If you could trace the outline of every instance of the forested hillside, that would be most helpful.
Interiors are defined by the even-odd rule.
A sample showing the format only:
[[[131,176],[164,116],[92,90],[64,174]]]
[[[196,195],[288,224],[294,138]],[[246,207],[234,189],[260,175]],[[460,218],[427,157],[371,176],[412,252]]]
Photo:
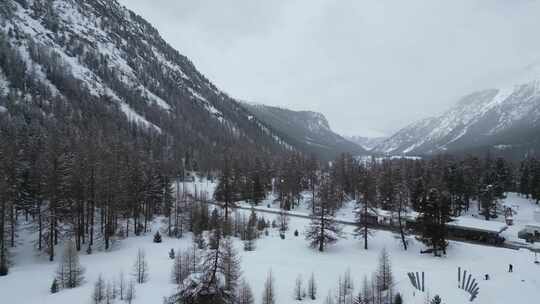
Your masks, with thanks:
[[[37,0],[9,0],[0,2],[0,177],[0,239],[1,265],[5,266],[7,259],[7,247],[15,247],[17,218],[21,215],[32,218],[35,224],[37,250],[46,250],[52,261],[56,255],[55,248],[63,239],[73,237],[78,251],[83,245],[91,251],[97,241],[100,248],[110,248],[111,238],[120,230],[119,217],[134,220],[124,228],[137,234],[147,230],[148,221],[154,213],[164,211],[160,204],[169,204],[172,198],[171,181],[185,172],[193,170],[206,174],[222,167],[224,158],[244,159],[242,165],[265,164],[294,148],[280,139],[271,129],[256,119],[235,101],[210,83],[193,65],[190,61],[168,45],[154,28],[140,17],[113,1]]]
[[[310,111],[295,111],[287,109],[257,104],[245,103],[241,103],[259,119],[270,126],[280,134],[280,136],[306,154],[314,153],[317,157],[329,160],[333,159],[341,153],[349,153],[355,155],[365,155],[368,153],[365,149],[353,142],[333,132],[327,120],[323,114]]]

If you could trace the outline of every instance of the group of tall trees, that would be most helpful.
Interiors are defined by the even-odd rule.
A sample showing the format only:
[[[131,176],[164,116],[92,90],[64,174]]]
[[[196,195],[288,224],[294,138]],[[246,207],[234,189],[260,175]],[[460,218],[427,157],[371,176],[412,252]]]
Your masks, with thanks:
[[[440,155],[425,159],[390,158],[374,159],[357,159],[347,154],[342,154],[334,161],[327,163],[320,162],[316,158],[293,153],[277,162],[272,170],[266,171],[273,179],[267,179],[266,189],[272,188],[282,210],[290,210],[296,208],[304,195],[311,194],[311,201],[312,222],[307,231],[307,237],[313,247],[323,250],[326,245],[336,241],[340,237],[339,228],[332,216],[346,201],[357,200],[356,216],[358,225],[356,235],[363,240],[364,248],[368,249],[368,240],[373,232],[372,228],[378,224],[377,213],[384,212],[392,214],[391,223],[398,229],[403,247],[407,249],[406,227],[405,222],[411,210],[418,213],[418,229],[422,234],[422,239],[435,253],[446,248],[446,225],[453,216],[459,216],[470,209],[474,200],[479,212],[488,220],[499,215],[502,211],[499,203],[507,191],[516,191],[535,198],[540,180],[538,176],[538,162],[533,158],[527,158],[519,165],[501,158],[493,158],[488,153],[485,157]],[[227,189],[238,194],[223,195],[228,191],[218,192],[216,198],[227,209],[235,206],[235,199],[228,199],[236,196],[236,201],[247,200],[257,204],[258,200],[239,196],[240,190],[227,186],[226,182],[220,181],[219,189]],[[249,176],[245,174],[238,180],[247,180]],[[223,173],[224,177],[232,175]]]

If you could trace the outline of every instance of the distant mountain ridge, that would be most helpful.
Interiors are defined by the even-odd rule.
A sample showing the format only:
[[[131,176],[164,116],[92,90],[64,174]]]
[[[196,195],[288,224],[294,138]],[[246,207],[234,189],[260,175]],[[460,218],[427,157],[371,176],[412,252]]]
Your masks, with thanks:
[[[246,109],[254,114],[257,118],[273,128],[284,139],[300,150],[307,153],[313,153],[325,159],[332,159],[341,153],[350,153],[354,155],[364,155],[369,153],[365,149],[332,131],[326,117],[321,113],[310,111],[295,111],[283,108],[258,104],[244,102],[242,104]]]
[[[416,155],[452,152],[491,150],[504,150],[522,154],[538,150],[540,146],[540,81],[531,81],[523,84],[501,89],[492,89],[476,92],[463,97],[451,108],[439,116],[427,118],[414,123],[400,130],[395,134],[374,147],[373,152],[387,154],[403,154]]]
[[[366,150],[371,150],[381,143],[385,140],[386,140],[386,137],[374,137],[354,136],[348,136],[347,139],[359,145]]]

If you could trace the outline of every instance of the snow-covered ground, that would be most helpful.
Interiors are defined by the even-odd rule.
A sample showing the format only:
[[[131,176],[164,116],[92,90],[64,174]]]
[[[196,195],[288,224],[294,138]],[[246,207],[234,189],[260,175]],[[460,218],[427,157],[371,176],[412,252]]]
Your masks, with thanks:
[[[379,253],[385,247],[391,256],[396,284],[395,289],[402,293],[406,303],[416,304],[423,303],[425,294],[413,291],[406,272],[426,271],[426,288],[431,296],[438,294],[449,304],[468,302],[468,294],[457,287],[457,267],[467,270],[480,284],[480,293],[474,303],[485,304],[528,303],[540,297],[540,265],[534,263],[535,255],[527,249],[515,250],[455,242],[451,242],[447,257],[438,258],[431,255],[421,255],[422,244],[412,239],[409,250],[403,250],[397,237],[390,232],[378,231],[370,241],[369,251],[363,249],[362,242],[354,238],[351,225],[343,228],[348,236],[322,253],[310,248],[302,236],[309,219],[290,217],[290,230],[283,241],[276,230],[271,230],[270,235],[259,239],[254,252],[243,252],[241,241],[236,240],[237,249],[241,256],[243,275],[250,284],[259,303],[267,272],[271,269],[276,279],[277,303],[293,303],[293,287],[296,276],[301,275],[305,280],[314,272],[318,286],[318,300],[303,300],[312,303],[322,303],[329,291],[335,293],[338,278],[349,268],[358,290],[364,276],[370,277],[376,266]],[[152,242],[153,233],[160,227],[160,220],[155,220],[151,233],[138,237],[131,237],[120,242],[109,252],[96,252],[91,255],[81,254],[81,264],[86,267],[86,283],[81,287],[52,295],[48,292],[58,263],[49,263],[46,256],[36,254],[32,247],[30,235],[23,228],[21,232],[23,242],[17,248],[13,266],[8,276],[0,278],[0,293],[5,303],[89,303],[94,282],[101,273],[107,281],[117,278],[122,270],[129,278],[137,250],[141,248],[145,250],[150,270],[150,279],[148,283],[137,286],[137,297],[133,303],[160,303],[163,297],[172,294],[176,287],[170,280],[172,261],[168,257],[168,252],[172,247],[176,251],[191,247],[191,237],[188,233],[183,239],[172,239],[164,236],[163,243],[157,244]],[[506,201],[519,206],[514,219],[517,223],[504,233],[516,236],[521,224],[532,220],[532,211],[537,206],[529,200],[510,194]],[[193,183],[184,183],[182,187],[187,191],[202,191],[211,196],[216,185],[206,180]],[[348,203],[336,216],[341,219],[352,220],[353,203]],[[305,193],[304,203],[294,211],[300,214],[309,214],[308,204],[309,194]],[[269,203],[272,209],[278,208],[271,196],[259,208],[266,209]],[[514,273],[508,273],[508,264],[514,264]],[[276,214],[262,214],[270,221]],[[300,237],[293,237],[294,230],[300,231]],[[490,275],[490,281],[483,280],[485,273]],[[479,218],[470,213],[465,218]]]
[[[468,303],[467,293],[457,287],[457,267],[468,270],[480,283],[480,295],[474,302],[481,304],[531,303],[530,299],[540,298],[540,265],[533,264],[534,256],[527,250],[514,250],[451,242],[447,257],[440,258],[419,254],[422,245],[414,241],[408,251],[403,251],[397,238],[391,232],[377,232],[371,241],[369,250],[365,251],[360,241],[352,237],[352,227],[345,227],[348,236],[323,253],[311,249],[302,236],[294,237],[293,232],[296,228],[302,233],[308,223],[307,219],[291,218],[289,231],[285,240],[281,240],[276,231],[257,241],[256,251],[244,252],[240,241],[236,242],[242,261],[243,275],[251,285],[258,304],[267,272],[271,268],[275,276],[278,299],[277,303],[293,303],[293,282],[298,275],[308,278],[312,271],[315,275],[319,289],[319,300],[307,302],[320,303],[330,290],[335,291],[338,277],[350,268],[356,287],[360,286],[363,275],[369,276],[375,270],[379,253],[384,246],[390,252],[397,289],[402,292],[407,303],[422,303],[423,296],[417,292],[415,298],[406,274],[410,271],[426,271],[426,285],[431,295],[438,294],[448,303]],[[160,303],[163,297],[173,293],[176,286],[169,281],[173,261],[168,258],[169,248],[184,249],[191,245],[191,239],[189,235],[182,239],[164,238],[161,244],[152,243],[152,232],[145,236],[128,238],[122,241],[112,252],[98,252],[91,255],[81,254],[81,264],[86,267],[86,283],[81,287],[51,295],[49,290],[57,264],[47,262],[45,256],[36,256],[28,240],[17,248],[18,253],[9,276],[0,278],[0,293],[5,303],[89,303],[93,283],[101,272],[106,279],[114,279],[122,270],[129,276],[138,247],[145,250],[150,270],[150,279],[148,283],[137,286],[137,298],[134,303]],[[508,273],[507,268],[510,263],[514,265],[514,273]],[[492,278],[488,281],[481,280],[486,272]],[[153,231],[157,229],[160,221],[155,221]],[[274,215],[265,215],[269,220]]]

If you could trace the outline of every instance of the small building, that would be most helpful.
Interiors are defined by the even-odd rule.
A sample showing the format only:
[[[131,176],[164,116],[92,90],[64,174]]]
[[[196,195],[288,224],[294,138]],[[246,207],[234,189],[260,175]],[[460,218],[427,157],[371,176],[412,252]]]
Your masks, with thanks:
[[[448,232],[450,236],[470,240],[483,242],[495,245],[499,245],[503,243],[505,239],[500,234],[508,228],[505,222],[489,221],[479,219],[462,217],[457,217],[454,221],[447,223]]]

